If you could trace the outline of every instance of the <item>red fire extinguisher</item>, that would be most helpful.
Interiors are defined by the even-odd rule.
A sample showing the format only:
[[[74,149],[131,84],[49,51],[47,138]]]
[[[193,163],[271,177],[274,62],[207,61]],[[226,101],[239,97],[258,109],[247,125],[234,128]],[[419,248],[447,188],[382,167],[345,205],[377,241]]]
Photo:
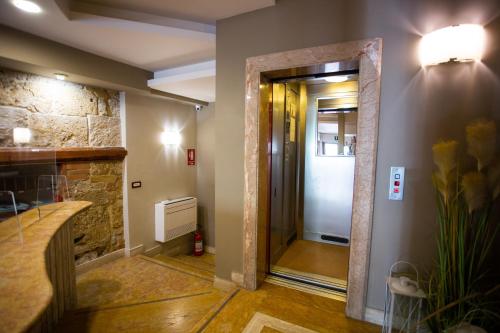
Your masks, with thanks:
[[[203,241],[202,235],[200,231],[196,230],[194,236],[194,256],[200,256],[204,254]]]

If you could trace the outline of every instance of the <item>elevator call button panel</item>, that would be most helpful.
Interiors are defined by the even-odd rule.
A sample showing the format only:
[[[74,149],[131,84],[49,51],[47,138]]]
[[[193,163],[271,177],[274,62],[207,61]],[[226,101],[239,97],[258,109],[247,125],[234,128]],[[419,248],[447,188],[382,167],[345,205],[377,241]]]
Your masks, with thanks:
[[[390,170],[389,196],[389,200],[403,200],[404,181],[405,167],[391,167]]]

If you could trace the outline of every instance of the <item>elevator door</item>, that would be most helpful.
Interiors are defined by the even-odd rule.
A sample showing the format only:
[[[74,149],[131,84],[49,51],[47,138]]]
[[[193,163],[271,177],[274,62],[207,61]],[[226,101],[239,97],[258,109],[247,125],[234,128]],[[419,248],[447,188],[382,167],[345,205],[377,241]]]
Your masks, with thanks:
[[[273,86],[273,106],[272,129],[272,159],[271,192],[271,210],[270,233],[270,259],[273,264],[278,260],[282,253],[283,249],[282,229],[283,221],[283,172],[284,128],[285,96],[285,84],[275,83]]]
[[[288,241],[294,237],[296,233],[296,182],[297,150],[297,127],[298,94],[295,85],[279,83],[273,84],[273,118],[272,139],[271,216],[271,224],[270,249],[271,263],[275,263],[286,248]]]

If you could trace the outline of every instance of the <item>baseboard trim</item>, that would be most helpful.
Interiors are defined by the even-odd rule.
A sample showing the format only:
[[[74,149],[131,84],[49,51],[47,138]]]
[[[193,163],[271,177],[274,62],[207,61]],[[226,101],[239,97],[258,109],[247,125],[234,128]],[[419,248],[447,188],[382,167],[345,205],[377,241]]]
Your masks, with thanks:
[[[144,252],[144,248],[143,244],[141,244],[136,246],[125,250],[125,252],[126,256],[130,257],[138,255],[143,253]]]
[[[232,281],[231,281],[221,278],[214,276],[214,284],[213,282],[214,287],[223,291],[230,291],[236,288],[238,286]]]
[[[163,248],[161,244],[159,244],[147,250],[145,250],[143,254],[146,256],[147,256],[151,257],[161,253]]]
[[[105,264],[113,261],[117,259],[121,258],[125,256],[125,250],[121,249],[104,255],[95,259],[76,266],[76,273],[77,275],[82,274],[90,270],[101,266]]]
[[[365,310],[364,320],[371,323],[381,326],[383,325],[384,317],[384,312],[380,310],[372,308],[367,307]]]
[[[216,255],[214,254],[216,254],[216,250],[215,247],[207,246],[205,246],[204,249],[204,251],[210,254]]]
[[[231,278],[232,282],[236,284],[237,286],[242,287],[243,285],[243,274],[238,272],[232,272],[231,274]]]

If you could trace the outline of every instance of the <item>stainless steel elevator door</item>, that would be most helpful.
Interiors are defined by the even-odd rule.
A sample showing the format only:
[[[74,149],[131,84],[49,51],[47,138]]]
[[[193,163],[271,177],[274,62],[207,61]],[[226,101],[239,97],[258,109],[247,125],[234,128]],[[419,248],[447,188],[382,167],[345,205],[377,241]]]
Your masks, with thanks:
[[[271,224],[270,247],[271,263],[275,263],[286,248],[288,241],[294,237],[297,233],[296,220],[297,198],[296,194],[297,188],[296,180],[297,170],[297,134],[298,126],[297,122],[299,102],[298,91],[298,84],[293,84],[273,83],[273,112],[272,145],[271,206]]]
[[[283,249],[283,174],[284,146],[285,88],[285,84],[273,83],[273,107],[272,130],[272,157],[271,192],[270,241],[270,259],[273,264],[278,260],[282,253]]]
[[[283,240],[286,244],[297,233],[296,228],[296,194],[297,186],[296,182],[297,162],[297,133],[298,99],[297,84],[286,84],[285,115],[284,152],[283,185]]]

